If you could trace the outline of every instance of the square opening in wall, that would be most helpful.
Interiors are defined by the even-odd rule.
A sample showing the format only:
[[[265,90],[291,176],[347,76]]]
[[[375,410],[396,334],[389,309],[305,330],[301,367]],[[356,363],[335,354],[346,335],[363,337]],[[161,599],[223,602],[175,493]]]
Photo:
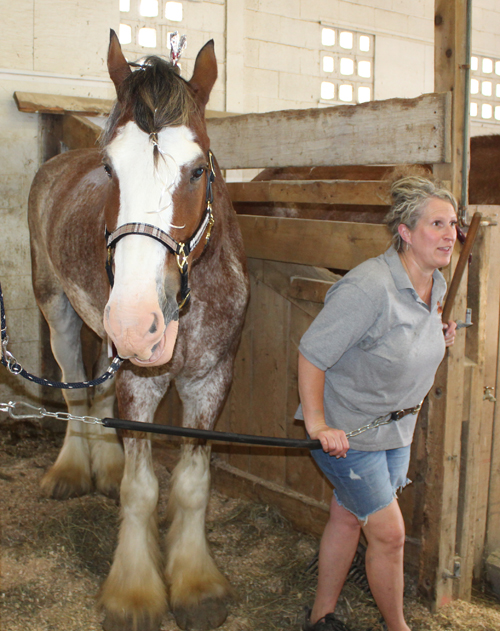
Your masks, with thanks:
[[[342,48],[347,49],[349,50],[353,48],[353,33],[348,31],[344,31],[340,33],[339,38],[339,43]]]
[[[325,100],[330,100],[334,99],[335,95],[335,86],[333,83],[324,81],[326,82],[321,82],[321,98]]]
[[[143,47],[154,48],[156,47],[156,29],[152,28],[148,28],[144,27],[139,30],[138,35],[138,44]]]
[[[183,18],[183,7],[181,2],[168,1],[170,2],[166,2],[165,9],[165,19],[172,21],[181,22]]]
[[[487,74],[494,72],[493,71],[493,63],[491,59],[487,58],[483,58],[482,63],[482,71]]]
[[[470,113],[471,117],[477,117],[478,113],[478,107],[477,103],[472,102],[470,105]]]
[[[491,105],[486,103],[485,102],[482,106],[481,111],[481,115],[483,119],[491,119],[493,114],[493,109]]]
[[[334,58],[330,56],[324,56],[323,59],[323,71],[326,72],[330,73],[334,72]]]
[[[481,93],[485,96],[491,96],[492,94],[492,83],[489,81],[483,81],[481,85]]]
[[[359,38],[359,50],[362,52],[369,52],[370,48],[370,39],[368,36],[362,35]]]
[[[132,40],[132,30],[130,25],[123,24],[119,24],[119,33],[118,37],[121,45],[131,44]]]
[[[358,75],[361,77],[366,78],[370,78],[371,76],[371,62],[369,61],[359,61],[358,64]]]
[[[371,89],[368,87],[362,86],[358,88],[358,103],[362,103],[367,102],[371,100]]]
[[[349,58],[341,58],[340,63],[340,73],[343,75],[348,76],[353,75],[354,71],[354,60]]]
[[[353,98],[353,88],[351,85],[343,84],[339,86],[339,100],[346,102],[352,102]]]
[[[158,0],[141,0],[140,6],[139,8],[139,12],[141,16],[150,17],[154,17],[158,16]]]
[[[321,41],[323,46],[333,46],[335,45],[336,37],[336,33],[334,29],[327,28],[323,28],[322,31]]]
[[[129,12],[130,10],[130,0],[120,0],[119,7],[120,11],[123,12]]]

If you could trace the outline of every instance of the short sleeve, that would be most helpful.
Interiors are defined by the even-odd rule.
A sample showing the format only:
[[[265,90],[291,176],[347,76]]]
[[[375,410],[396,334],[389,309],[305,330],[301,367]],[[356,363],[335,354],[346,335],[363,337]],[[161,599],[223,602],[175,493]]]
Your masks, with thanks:
[[[340,281],[328,291],[323,309],[316,318],[301,339],[299,350],[305,358],[317,367],[325,371],[333,366],[342,356],[345,352],[362,340],[376,320],[379,310],[370,297],[361,289],[352,283]]]

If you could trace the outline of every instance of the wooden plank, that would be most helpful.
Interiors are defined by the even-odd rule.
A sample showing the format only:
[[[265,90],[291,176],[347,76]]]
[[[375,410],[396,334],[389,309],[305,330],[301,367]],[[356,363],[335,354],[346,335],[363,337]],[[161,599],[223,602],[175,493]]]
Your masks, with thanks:
[[[306,435],[304,423],[300,421],[295,421],[295,414],[299,403],[298,386],[298,349],[301,338],[312,322],[313,318],[304,311],[293,305],[291,311],[289,332],[288,375],[287,410],[287,435],[291,438],[304,439]],[[286,486],[291,489],[317,501],[323,501],[324,496],[328,497],[324,505],[329,506],[332,490],[331,486],[314,462],[308,450],[288,450],[286,462]]]
[[[422,525],[419,585],[420,592],[427,597],[432,608],[438,610],[456,597],[456,585],[460,578],[449,578],[454,573],[459,484],[463,397],[465,343],[464,336],[458,335],[454,346],[450,348],[436,375],[434,384],[429,395],[426,441],[427,445],[426,478]],[[434,164],[434,171],[441,180],[450,180],[452,192],[460,200],[461,182],[461,162],[463,127],[464,64],[468,62],[465,53],[466,31],[466,0],[435,0],[435,79],[434,88],[436,92],[453,91],[454,99],[446,113],[452,118],[444,124],[445,138],[444,145],[451,148],[450,164]],[[463,278],[451,318],[463,317],[466,306],[466,279]],[[456,265],[458,255],[454,255],[451,268]],[[445,275],[449,279],[450,271],[446,270]]]
[[[113,100],[85,97],[44,94],[40,93],[21,92],[15,91],[14,98],[20,112],[35,113],[56,114],[73,113],[89,116],[108,115],[114,102]]]
[[[269,181],[255,181],[244,183],[228,183],[228,188],[232,202],[268,202],[344,204],[373,205],[390,205],[390,183],[385,181],[318,180],[304,181],[273,180]]]
[[[253,322],[252,357],[252,407],[244,421],[248,427],[251,422],[251,433],[281,437],[286,437],[286,394],[287,373],[285,369],[288,343],[288,313],[290,305],[284,298],[264,284],[252,279]],[[270,448],[263,447],[253,451],[249,463],[249,472],[283,486],[285,478],[285,455],[282,450],[278,452]]]
[[[239,224],[242,232],[247,256],[276,261],[282,261],[335,269],[350,269],[367,259],[381,254],[386,250],[390,242],[391,237],[386,225],[339,222],[277,217],[266,217],[243,215],[238,215]]]
[[[315,302],[323,304],[325,299],[326,294],[333,284],[333,281],[319,280],[314,280],[295,275],[291,280],[290,287],[290,296],[297,299]]]
[[[87,118],[83,116],[72,114],[65,114],[62,120],[62,140],[68,149],[92,148],[96,148],[99,137],[102,131],[102,128]]]
[[[426,94],[414,99],[393,99],[352,105],[250,114],[208,121],[207,127],[212,147],[221,168],[228,169],[298,166],[351,165],[376,165],[411,163],[438,163],[451,159],[448,143],[450,98],[448,94]]]
[[[89,116],[108,115],[115,101],[110,99],[61,95],[15,91],[14,99],[20,112],[37,113],[60,114],[71,113]],[[234,113],[206,110],[205,115],[206,118],[229,118],[238,115]]]

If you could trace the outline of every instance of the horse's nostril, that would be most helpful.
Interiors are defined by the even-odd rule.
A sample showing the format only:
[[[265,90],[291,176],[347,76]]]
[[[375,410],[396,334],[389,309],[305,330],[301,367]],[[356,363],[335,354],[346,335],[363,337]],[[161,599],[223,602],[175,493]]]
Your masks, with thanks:
[[[158,318],[155,313],[153,316],[154,320],[152,325],[149,330],[149,333],[153,334],[157,332],[158,328]]]

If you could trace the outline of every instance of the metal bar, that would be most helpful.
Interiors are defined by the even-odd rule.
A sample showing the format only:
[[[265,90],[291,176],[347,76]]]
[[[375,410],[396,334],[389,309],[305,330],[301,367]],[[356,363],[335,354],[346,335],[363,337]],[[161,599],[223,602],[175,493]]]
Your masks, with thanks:
[[[304,440],[248,435],[198,429],[171,426],[162,424],[156,424],[125,420],[113,418],[103,418],[102,423],[105,427],[135,431],[170,435],[224,442],[288,448],[321,449],[321,444],[319,440]]]
[[[462,247],[462,249],[448,292],[442,316],[443,323],[448,323],[460,283],[470,254],[481,222],[482,214],[479,212],[475,212],[469,228],[467,234],[465,242]]]

